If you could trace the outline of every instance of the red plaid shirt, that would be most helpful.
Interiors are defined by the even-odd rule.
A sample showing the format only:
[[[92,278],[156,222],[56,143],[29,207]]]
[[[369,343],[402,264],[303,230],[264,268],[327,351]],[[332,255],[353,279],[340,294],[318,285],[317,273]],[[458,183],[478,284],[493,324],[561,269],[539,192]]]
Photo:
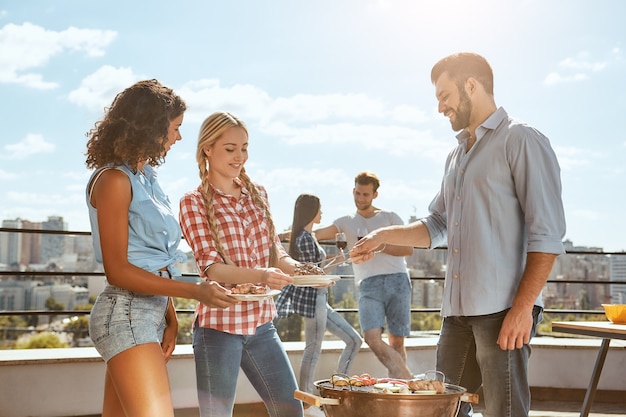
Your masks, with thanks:
[[[216,222],[219,226],[219,237],[226,254],[240,268],[267,268],[269,263],[269,254],[272,244],[272,240],[268,233],[268,225],[263,211],[254,204],[251,194],[240,182],[242,190],[239,200],[214,188],[213,201]],[[276,311],[273,299],[269,298],[261,301],[243,301],[226,309],[212,308],[199,302],[195,313],[199,326],[234,334],[253,335],[257,327],[270,321],[275,317]],[[180,221],[183,235],[193,251],[199,271],[204,271],[214,263],[226,263],[219,254],[210,232],[205,205],[199,188],[184,195],[180,202]],[[273,237],[278,243],[281,257],[287,255],[277,235]],[[267,202],[267,193],[263,187],[257,185],[262,198]]]

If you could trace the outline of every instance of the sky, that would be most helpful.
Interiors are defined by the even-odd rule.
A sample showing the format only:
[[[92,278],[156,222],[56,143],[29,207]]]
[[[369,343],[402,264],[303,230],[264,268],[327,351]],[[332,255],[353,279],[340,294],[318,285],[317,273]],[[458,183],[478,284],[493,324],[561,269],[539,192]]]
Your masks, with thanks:
[[[159,181],[171,199],[177,215],[179,197],[199,184],[195,150],[201,120],[217,110],[231,111],[245,121],[249,130],[249,158],[245,169],[253,180],[267,188],[273,218],[278,230],[290,228],[295,200],[300,193],[313,193],[322,199],[322,226],[355,210],[352,193],[356,173],[373,170],[382,180],[375,206],[398,213],[403,220],[428,215],[428,206],[440,187],[446,155],[458,144],[448,120],[438,112],[429,72],[436,61],[454,52],[471,51],[485,56],[494,68],[495,102],[512,116],[536,127],[548,137],[560,162],[567,227],[566,237],[577,246],[600,247],[607,251],[626,250],[625,192],[626,138],[623,127],[626,98],[625,2],[620,0],[470,0],[417,0],[215,1],[211,0],[86,2],[81,0],[19,1],[0,0],[0,220],[19,218],[37,222],[61,215],[71,231],[89,231],[84,191],[90,172],[85,165],[86,134],[102,116],[117,93],[139,80],[155,78],[176,91],[188,103],[181,140],[172,147],[159,171]]]

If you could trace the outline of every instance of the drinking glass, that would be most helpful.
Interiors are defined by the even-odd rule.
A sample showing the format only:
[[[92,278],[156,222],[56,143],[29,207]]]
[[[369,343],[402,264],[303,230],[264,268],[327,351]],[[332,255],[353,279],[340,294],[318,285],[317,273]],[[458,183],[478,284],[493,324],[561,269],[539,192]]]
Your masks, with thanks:
[[[347,241],[345,233],[341,232],[335,234],[335,243],[337,247],[344,256],[345,256],[344,249],[346,249],[347,245]],[[346,264],[344,261],[340,266],[345,266]]]
[[[347,246],[347,241],[345,233],[341,232],[337,233],[336,232],[335,240],[337,248],[343,253],[344,250]]]

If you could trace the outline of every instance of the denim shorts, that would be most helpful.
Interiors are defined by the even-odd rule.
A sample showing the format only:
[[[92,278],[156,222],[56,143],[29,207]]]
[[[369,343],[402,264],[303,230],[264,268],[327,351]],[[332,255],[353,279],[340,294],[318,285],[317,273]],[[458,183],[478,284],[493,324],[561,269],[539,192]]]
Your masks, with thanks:
[[[411,283],[407,273],[393,273],[395,274],[378,275],[366,278],[359,284],[359,319],[362,332],[375,328],[385,328],[387,323],[387,331],[393,335],[406,337],[410,335],[411,315]]]
[[[165,315],[168,305],[168,296],[147,295],[135,293],[115,286],[107,285],[96,301],[90,314],[89,333],[96,349],[106,362],[119,353],[138,345],[149,343],[161,343],[165,326]]]

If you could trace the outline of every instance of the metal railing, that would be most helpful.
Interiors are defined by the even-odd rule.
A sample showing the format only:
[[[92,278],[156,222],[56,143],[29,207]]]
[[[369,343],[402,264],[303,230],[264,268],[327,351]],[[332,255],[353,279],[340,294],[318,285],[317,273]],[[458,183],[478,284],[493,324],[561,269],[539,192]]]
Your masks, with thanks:
[[[0,281],[5,277],[11,277],[21,279],[29,279],[41,277],[68,277],[66,278],[97,276],[104,276],[102,272],[56,270],[52,271],[30,270],[26,271],[6,270],[0,270]],[[595,285],[599,286],[622,285],[626,286],[626,280],[610,280],[605,276],[598,280],[580,279],[571,279],[553,278],[548,280],[546,284],[565,285]],[[64,315],[82,315],[89,314],[89,310],[0,310],[0,316]],[[79,231],[49,230],[14,228],[1,227],[0,235],[4,233],[38,234],[51,235],[80,236],[90,236],[91,232]],[[603,309],[577,308],[546,308],[545,312],[553,314],[594,315],[604,315]],[[565,255],[572,256],[626,256],[626,252],[613,252],[598,250],[568,250]],[[445,277],[441,276],[411,276],[412,282],[442,283]],[[412,307],[411,313],[438,313],[440,308],[430,307]],[[359,309],[353,308],[335,308],[339,313],[356,313]],[[191,309],[178,309],[179,313],[187,314],[194,313]],[[199,274],[185,273],[184,278],[197,278]],[[319,242],[325,245],[334,247],[334,242]],[[343,279],[353,279],[353,275],[341,275]],[[445,251],[447,248],[441,248],[434,251]],[[417,252],[425,249],[416,249]]]

